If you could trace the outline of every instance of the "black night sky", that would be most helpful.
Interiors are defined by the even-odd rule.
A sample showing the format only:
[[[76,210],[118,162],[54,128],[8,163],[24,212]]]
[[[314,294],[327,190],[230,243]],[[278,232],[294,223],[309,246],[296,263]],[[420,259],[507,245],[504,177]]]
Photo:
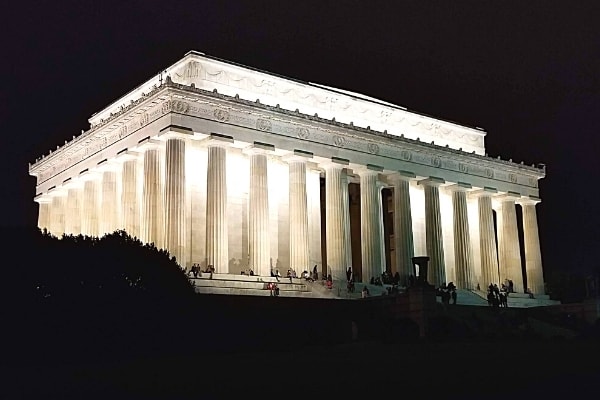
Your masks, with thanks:
[[[63,0],[59,1],[16,2],[3,10],[0,107],[0,125],[2,129],[3,211],[2,226],[36,225],[35,179],[28,176],[28,163],[88,128],[88,117],[192,50],[278,74],[361,93],[437,117],[487,130],[486,149],[491,157],[547,164],[547,178],[541,181],[538,211],[543,261],[547,271],[596,268],[600,216],[597,211],[595,186],[600,180],[600,163],[597,153],[600,101],[600,3],[589,1],[347,1],[249,2],[163,1],[96,2]]]

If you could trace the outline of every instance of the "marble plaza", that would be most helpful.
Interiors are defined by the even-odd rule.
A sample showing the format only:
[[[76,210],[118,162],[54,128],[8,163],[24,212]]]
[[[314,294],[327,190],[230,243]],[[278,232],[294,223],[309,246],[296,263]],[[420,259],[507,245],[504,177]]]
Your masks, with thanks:
[[[38,226],[60,237],[63,233],[99,236],[120,229],[170,252],[182,267],[214,265],[217,274],[236,274],[251,267],[259,276],[268,276],[276,268],[283,274],[291,267],[299,273],[317,266],[320,273],[329,273],[342,281],[349,266],[364,282],[386,270],[399,273],[404,283],[412,272],[412,256],[429,256],[429,282],[436,285],[452,281],[463,290],[511,279],[518,293],[529,287],[534,294],[545,294],[536,210],[539,199],[538,181],[545,176],[545,169],[488,157],[484,147],[485,131],[429,117],[386,102],[347,91],[281,77],[191,51],[174,64],[92,116],[89,129],[35,161],[28,170],[37,180],[35,201],[40,204]],[[521,223],[525,234],[521,243],[518,231]],[[518,221],[517,207],[521,207],[522,221]]]

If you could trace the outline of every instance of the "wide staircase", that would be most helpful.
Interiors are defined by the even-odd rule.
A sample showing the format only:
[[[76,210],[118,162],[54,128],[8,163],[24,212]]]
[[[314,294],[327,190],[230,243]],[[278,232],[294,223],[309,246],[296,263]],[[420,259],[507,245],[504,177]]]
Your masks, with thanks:
[[[547,306],[560,304],[560,302],[555,300],[551,300],[548,295],[536,295],[535,298],[530,298],[529,294],[521,293],[510,293],[508,297],[508,308],[525,308]],[[488,306],[487,297],[487,292],[474,290],[457,289],[457,304],[461,305],[482,306]],[[441,303],[441,298],[439,297],[436,299]]]
[[[312,283],[300,278],[281,278],[258,276],[227,274],[217,274],[203,273],[196,277],[190,277],[190,280],[194,286],[196,293],[205,294],[238,295],[261,296],[271,296],[272,294],[268,287],[268,283],[276,283],[279,290],[279,297],[335,298],[339,298],[336,290],[328,289],[319,282]]]

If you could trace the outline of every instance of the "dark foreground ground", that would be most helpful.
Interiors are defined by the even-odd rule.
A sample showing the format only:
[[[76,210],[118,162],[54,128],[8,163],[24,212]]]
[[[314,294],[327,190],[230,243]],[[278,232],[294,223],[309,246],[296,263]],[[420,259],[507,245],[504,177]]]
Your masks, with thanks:
[[[532,329],[528,316],[516,310],[494,310],[483,307],[439,309],[431,321],[431,336],[420,340],[415,324],[405,320],[392,320],[378,302],[331,303],[289,300],[282,298],[221,297],[198,297],[197,302],[166,306],[161,302],[128,302],[126,306],[59,304],[16,313],[5,318],[0,366],[1,388],[0,399],[120,399],[155,398],[168,399],[191,398],[288,397],[379,398],[383,397],[441,399],[509,399],[555,397],[598,398],[600,394],[600,337],[597,333],[566,338],[555,334],[545,335]],[[352,334],[352,321],[359,328]]]
[[[71,364],[38,362],[33,365],[4,365],[0,372],[5,380],[3,399],[33,398],[104,398],[166,398],[235,398],[240,396],[309,397],[368,396],[372,398],[392,396],[400,398],[461,398],[470,399],[489,398],[537,399],[545,395],[555,398],[597,398],[600,374],[597,343],[419,343],[386,345],[370,342],[279,351],[264,350],[232,354],[205,354],[190,347],[190,356],[160,357],[147,356],[127,361]]]

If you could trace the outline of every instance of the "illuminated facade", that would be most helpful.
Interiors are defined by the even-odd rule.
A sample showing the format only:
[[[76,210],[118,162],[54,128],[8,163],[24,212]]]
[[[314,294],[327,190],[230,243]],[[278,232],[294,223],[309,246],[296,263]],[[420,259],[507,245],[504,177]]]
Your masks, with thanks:
[[[430,256],[429,281],[435,285],[451,281],[463,289],[511,278],[517,291],[523,292],[526,284],[535,294],[544,292],[542,265],[535,204],[539,202],[538,180],[545,176],[544,169],[485,156],[484,131],[428,117],[376,99],[320,85],[295,81],[220,60],[192,51],[182,59],[90,118],[90,129],[30,165],[30,174],[37,177],[38,226],[56,235],[75,234],[100,235],[120,229],[169,251],[183,267],[213,264],[219,273],[237,273],[251,266],[258,275],[269,275],[272,269],[311,270],[314,265],[341,280],[349,266],[364,280],[387,269],[399,273],[404,282],[412,271],[412,256]],[[519,243],[517,206],[522,208],[524,241]]]

